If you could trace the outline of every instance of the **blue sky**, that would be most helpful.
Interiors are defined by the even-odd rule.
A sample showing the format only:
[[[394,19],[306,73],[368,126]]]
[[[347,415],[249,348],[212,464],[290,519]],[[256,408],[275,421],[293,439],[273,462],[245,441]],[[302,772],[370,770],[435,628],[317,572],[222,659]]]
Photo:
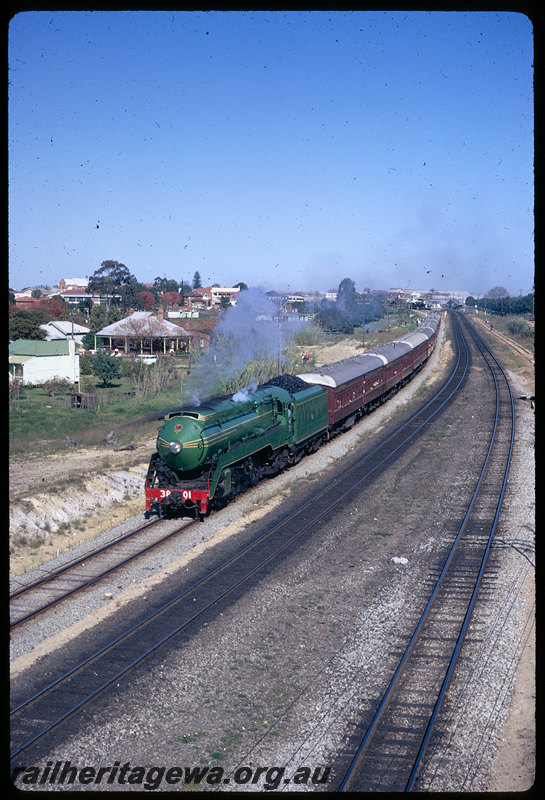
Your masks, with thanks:
[[[253,287],[299,290],[336,288],[343,277],[353,278],[357,288],[459,289],[478,294],[501,284],[513,295],[532,291],[534,268],[533,83],[533,33],[530,19],[512,12],[307,12],[35,11],[16,14],[9,28],[9,283],[14,289],[92,274],[105,259],[121,261],[143,283],[158,277],[190,280],[198,269],[204,285],[244,282]]]

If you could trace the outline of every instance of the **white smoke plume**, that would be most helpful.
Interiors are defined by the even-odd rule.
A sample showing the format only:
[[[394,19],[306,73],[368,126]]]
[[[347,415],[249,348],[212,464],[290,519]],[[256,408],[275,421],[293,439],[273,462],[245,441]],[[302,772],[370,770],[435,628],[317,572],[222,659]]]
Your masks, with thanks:
[[[257,289],[249,289],[240,292],[237,298],[237,305],[227,309],[214,331],[209,351],[200,358],[186,381],[185,394],[190,397],[193,405],[198,405],[203,398],[220,392],[220,382],[230,380],[246,366],[251,360],[275,357],[293,335],[305,323],[298,323],[279,321],[279,306],[263,292]],[[240,386],[240,390],[250,387]]]
[[[240,389],[231,397],[234,402],[244,402],[248,400],[251,392],[255,392],[257,388],[257,385],[254,381],[251,386]]]

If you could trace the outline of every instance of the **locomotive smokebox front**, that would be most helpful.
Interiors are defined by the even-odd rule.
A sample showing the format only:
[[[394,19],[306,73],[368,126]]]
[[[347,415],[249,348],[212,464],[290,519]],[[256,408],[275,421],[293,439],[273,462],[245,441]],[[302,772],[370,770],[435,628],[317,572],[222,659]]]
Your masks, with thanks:
[[[201,466],[206,459],[209,449],[205,444],[203,437],[203,421],[186,416],[177,416],[166,421],[159,431],[157,441],[157,449],[160,455],[166,463],[178,472],[191,472]]]

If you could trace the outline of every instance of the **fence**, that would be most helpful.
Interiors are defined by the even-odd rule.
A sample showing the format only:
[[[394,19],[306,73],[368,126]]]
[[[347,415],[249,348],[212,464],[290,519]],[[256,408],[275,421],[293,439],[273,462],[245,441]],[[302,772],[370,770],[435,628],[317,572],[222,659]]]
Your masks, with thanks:
[[[21,391],[18,396],[10,397],[10,406],[15,409],[35,407],[44,408],[78,409],[89,410],[95,410],[100,407],[122,403],[136,395],[136,389],[121,392],[108,391],[93,393],[60,394],[38,397],[30,392]]]

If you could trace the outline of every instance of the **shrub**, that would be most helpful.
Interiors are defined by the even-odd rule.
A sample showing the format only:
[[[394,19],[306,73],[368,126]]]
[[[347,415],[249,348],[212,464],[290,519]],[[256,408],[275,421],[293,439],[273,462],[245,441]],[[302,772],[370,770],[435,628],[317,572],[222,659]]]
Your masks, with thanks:
[[[121,365],[121,373],[123,377],[128,378],[132,378],[135,373],[135,364],[133,360],[129,359],[123,359]]]
[[[83,355],[85,356],[80,356],[80,375],[93,375],[92,361],[92,357],[88,355]]]
[[[73,388],[73,383],[67,378],[54,377],[54,378],[48,380],[43,383],[42,386],[45,392],[50,395],[54,393],[65,391],[71,391]]]
[[[101,379],[105,387],[111,385],[113,380],[120,377],[121,371],[119,361],[118,359],[110,355],[104,350],[99,350],[93,360],[93,372],[97,377]]]
[[[528,335],[529,331],[529,327],[526,323],[521,320],[512,320],[507,323],[507,331],[513,335],[517,335],[521,336]]]
[[[311,322],[306,325],[297,331],[291,339],[291,343],[296,345],[305,346],[318,345],[324,343],[324,331],[320,326]]]
[[[17,400],[19,399],[23,383],[22,379],[18,378],[15,378],[9,381],[9,400]]]

